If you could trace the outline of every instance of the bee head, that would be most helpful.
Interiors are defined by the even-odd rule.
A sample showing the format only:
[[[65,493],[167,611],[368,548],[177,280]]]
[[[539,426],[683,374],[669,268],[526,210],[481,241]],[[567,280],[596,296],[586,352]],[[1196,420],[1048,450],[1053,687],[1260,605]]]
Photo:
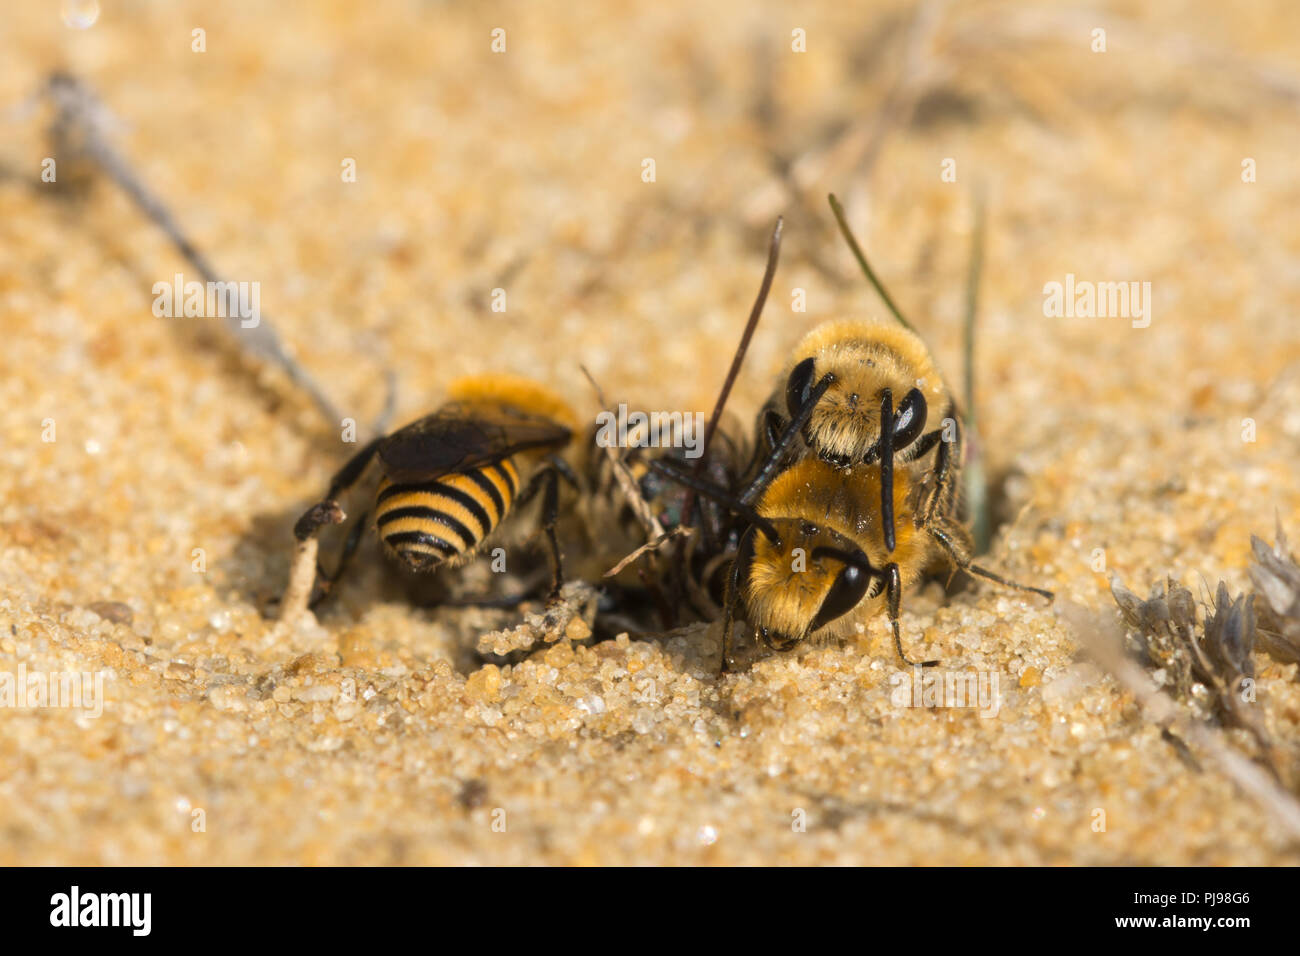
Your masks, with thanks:
[[[807,402],[813,384],[821,373],[828,371],[834,374],[834,381],[815,407],[804,430],[805,443],[826,459],[844,467],[860,461],[879,460],[882,434],[882,401],[887,391],[897,404],[892,411],[892,446],[896,455],[919,438],[926,424],[928,407],[924,394],[911,380],[893,373],[892,363],[877,363],[874,358],[839,356],[837,361],[822,361],[828,368],[820,369],[817,357],[805,358],[794,366],[787,380],[785,405],[792,418]],[[768,423],[769,434],[777,429],[780,422]]]
[[[770,645],[779,649],[789,647],[847,614],[867,598],[880,592],[880,577],[864,553],[836,531],[800,518],[784,518],[771,521],[779,536],[776,541],[752,526],[742,539],[737,553],[735,578],[746,609],[746,618],[759,630]]]

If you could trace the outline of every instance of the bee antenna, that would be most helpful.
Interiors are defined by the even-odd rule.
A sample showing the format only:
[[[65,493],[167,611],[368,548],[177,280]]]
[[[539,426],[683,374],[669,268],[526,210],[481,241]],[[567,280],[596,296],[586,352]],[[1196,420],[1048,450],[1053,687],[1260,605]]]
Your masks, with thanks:
[[[701,454],[693,470],[694,476],[698,478],[702,475],[709,447],[732,389],[741,369],[747,351],[759,321],[773,281],[778,262],[783,231],[783,217],[778,217],[771,236],[768,257],[761,285],[727,375],[717,398],[704,434]],[[690,490],[684,503],[682,524],[689,526],[693,515],[695,489],[687,486]]]
[[[890,553],[894,552],[896,541],[894,516],[893,483],[894,421],[891,389],[885,388],[882,393],[880,420],[881,433],[879,441],[880,447],[881,490],[882,496],[881,510],[885,547]]]
[[[741,496],[741,503],[750,504],[764,491],[779,469],[784,458],[799,436],[821,398],[836,380],[834,373],[827,373],[812,390],[796,416],[789,422],[761,467],[758,473]]]
[[[781,543],[779,535],[771,521],[761,515],[749,504],[737,498],[725,489],[705,479],[700,478],[669,461],[662,459],[655,459],[650,462],[651,469],[697,493],[717,502],[759,529],[772,544],[779,547]]]

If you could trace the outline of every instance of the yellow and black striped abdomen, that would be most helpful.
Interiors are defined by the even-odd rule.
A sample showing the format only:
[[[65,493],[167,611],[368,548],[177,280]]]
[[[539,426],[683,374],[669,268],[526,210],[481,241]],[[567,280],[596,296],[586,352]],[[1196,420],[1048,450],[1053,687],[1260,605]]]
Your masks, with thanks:
[[[446,562],[455,563],[471,555],[508,514],[519,489],[519,473],[512,460],[508,459],[464,472],[443,475],[437,479],[406,483],[393,483],[385,475],[377,495],[376,522],[379,535],[385,546],[414,571],[429,571]]]

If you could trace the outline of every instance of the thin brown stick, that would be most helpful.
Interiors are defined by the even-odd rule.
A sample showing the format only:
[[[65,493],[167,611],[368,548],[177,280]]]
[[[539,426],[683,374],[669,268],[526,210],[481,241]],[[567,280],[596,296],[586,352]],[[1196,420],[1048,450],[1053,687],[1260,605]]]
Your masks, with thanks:
[[[607,444],[603,449],[608,457],[617,483],[634,514],[645,529],[649,540],[656,540],[664,536],[664,529],[655,516],[653,510],[645,500],[634,478],[616,448]],[[609,408],[602,390],[589,371],[585,366],[579,365],[580,369],[592,387],[602,408]]]
[[[692,529],[680,525],[667,532],[661,534],[656,538],[645,543],[627,555],[611,568],[604,573],[603,577],[615,577],[643,554],[656,552],[672,540],[679,537],[687,537],[692,534]]]
[[[292,624],[306,614],[316,578],[319,546],[319,540],[314,535],[297,543],[291,565],[289,581],[281,601],[278,616],[279,620]]]
[[[88,158],[129,197],[138,210],[158,226],[176,249],[199,273],[206,282],[221,282],[216,268],[182,228],[167,206],[147,188],[124,157],[113,148],[109,136],[109,112],[87,85],[69,74],[55,73],[49,79],[44,90],[57,111],[51,131],[54,149],[61,156]],[[314,403],[331,427],[336,427],[343,417],[316,379],[288,353],[270,321],[263,315],[256,325],[245,327],[239,315],[225,317],[225,326],[238,348],[280,368]]]
[[[701,477],[708,460],[709,447],[759,321],[771,287],[779,258],[783,226],[783,217],[778,217],[771,236],[768,259],[761,285],[728,373],[717,399],[707,426],[700,455],[695,464],[692,474],[697,478]],[[690,527],[696,502],[696,492],[688,488],[684,498],[682,525]]]

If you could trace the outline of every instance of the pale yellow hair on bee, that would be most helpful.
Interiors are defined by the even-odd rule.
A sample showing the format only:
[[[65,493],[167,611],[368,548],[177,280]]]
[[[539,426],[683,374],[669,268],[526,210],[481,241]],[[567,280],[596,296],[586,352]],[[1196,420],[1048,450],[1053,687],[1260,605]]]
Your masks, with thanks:
[[[448,388],[449,398],[454,401],[469,403],[500,404],[515,408],[531,414],[551,419],[565,426],[575,433],[579,431],[578,418],[568,403],[555,392],[534,380],[512,375],[480,375],[464,377],[453,381]]]
[[[928,348],[918,336],[893,320],[847,318],[829,320],[818,325],[802,338],[794,350],[795,359],[792,365],[805,358],[826,351],[832,351],[858,344],[882,348],[895,353],[915,371],[915,377],[926,382],[926,391],[941,396],[945,386]]]

